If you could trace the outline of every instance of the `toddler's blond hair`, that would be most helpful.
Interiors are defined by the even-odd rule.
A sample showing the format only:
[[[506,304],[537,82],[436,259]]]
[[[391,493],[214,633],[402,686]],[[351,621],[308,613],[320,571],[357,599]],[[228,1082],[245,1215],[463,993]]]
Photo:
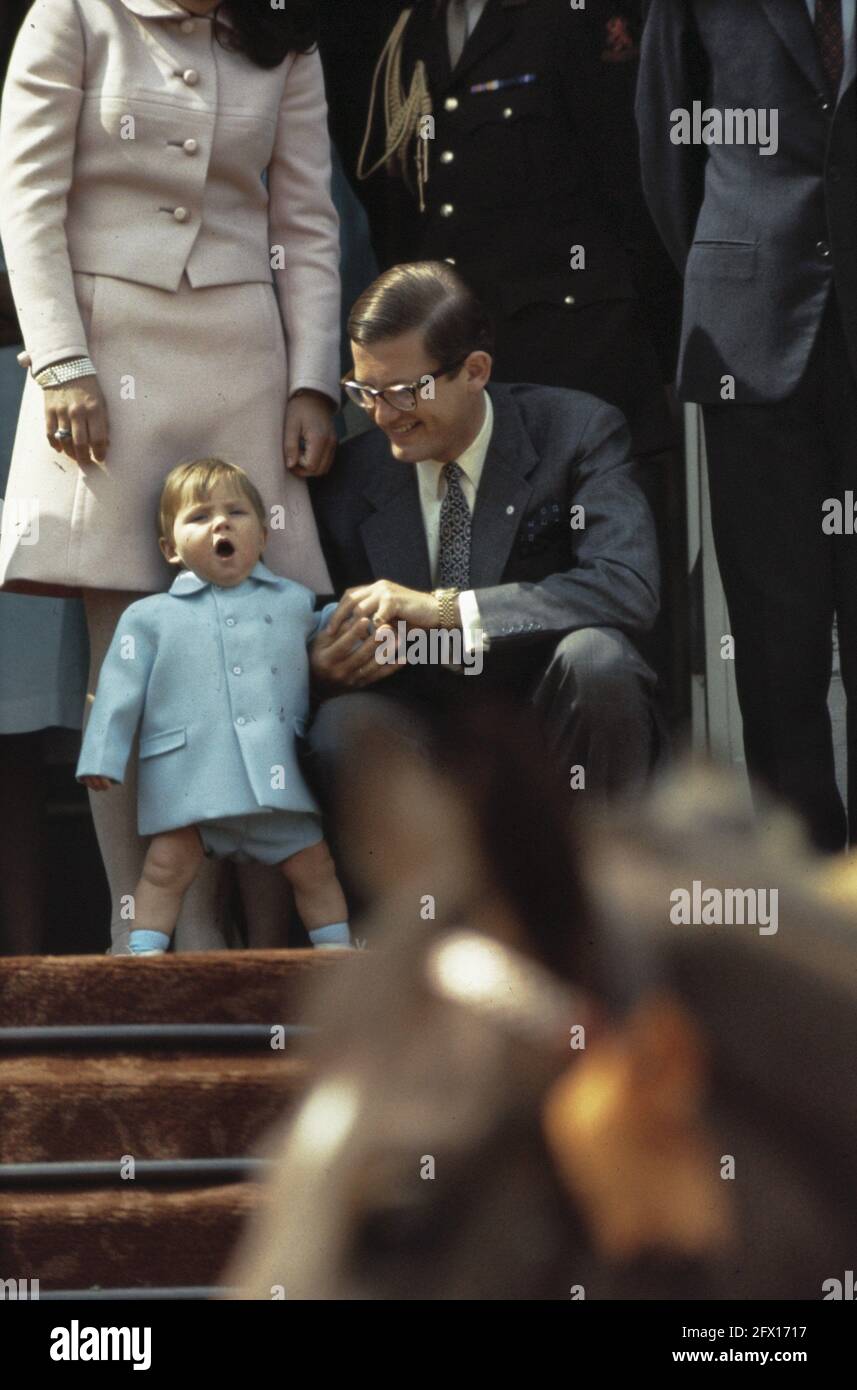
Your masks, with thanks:
[[[159,538],[173,544],[175,519],[183,505],[205,501],[220,482],[227,482],[251,504],[262,526],[267,527],[268,520],[261,495],[247,474],[241,467],[218,458],[204,458],[183,462],[175,466],[166,477],[160,499],[157,524]]]

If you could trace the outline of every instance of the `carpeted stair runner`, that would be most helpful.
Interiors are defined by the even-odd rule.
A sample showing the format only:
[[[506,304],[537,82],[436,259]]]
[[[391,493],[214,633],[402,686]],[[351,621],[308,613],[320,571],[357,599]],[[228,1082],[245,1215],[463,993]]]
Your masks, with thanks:
[[[172,956],[144,961],[106,957],[0,958],[0,1278],[40,1279],[40,1291],[127,1288],[214,1287],[257,1192],[247,1161],[266,1129],[286,1112],[306,1083],[305,1065],[291,1051],[303,989],[321,971],[346,968],[351,957],[330,951],[234,952]],[[271,1047],[271,1030],[283,1028],[284,1048]],[[178,1176],[168,1160],[196,1160]],[[77,1165],[73,1168],[18,1168],[27,1165]],[[129,1179],[127,1155],[140,1167]]]

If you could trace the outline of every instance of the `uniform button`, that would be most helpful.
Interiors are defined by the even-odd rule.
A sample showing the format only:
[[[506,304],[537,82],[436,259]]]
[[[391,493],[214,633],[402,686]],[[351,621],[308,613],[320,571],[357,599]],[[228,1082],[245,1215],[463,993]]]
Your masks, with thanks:
[[[189,155],[195,155],[199,148],[197,140],[193,138],[188,138],[183,143],[183,150]]]
[[[175,221],[182,223],[188,220],[189,214],[187,209],[183,207],[178,207],[173,210],[173,216]]]
[[[511,118],[513,114],[513,107],[506,107],[503,111],[503,118],[507,119]]]
[[[569,294],[564,297],[564,304],[571,306],[575,304],[575,297]]]
[[[826,241],[821,240],[816,243],[816,249],[820,257],[824,259],[828,259],[831,253],[829,245]]]
[[[455,157],[454,151],[446,150],[441,153],[440,158],[441,163],[446,164],[452,163]]]
[[[243,668],[239,665],[235,665],[232,669],[232,673],[236,676],[242,674]]]
[[[229,617],[224,621],[228,627],[234,627],[235,623],[235,619],[233,617]]]
[[[182,74],[182,80],[189,86],[196,86],[199,82],[199,75],[198,71],[192,68],[188,68]]]
[[[446,257],[444,261],[452,266],[456,266],[456,261],[454,257]]]
[[[446,99],[444,103],[444,109],[448,111],[456,111],[459,106],[459,102],[458,98],[451,96]]]
[[[506,515],[513,515],[515,510],[514,505],[508,505],[506,509]]]
[[[245,716],[238,716],[235,721],[238,726],[244,726],[247,722]]]
[[[196,26],[192,19],[185,19],[179,24],[180,31],[184,34],[188,35],[194,32]]]
[[[450,217],[454,211],[454,206],[450,203],[443,203],[440,208],[440,215],[445,218]]]
[[[819,94],[818,101],[819,109],[824,112],[829,111],[831,103],[824,94]]]

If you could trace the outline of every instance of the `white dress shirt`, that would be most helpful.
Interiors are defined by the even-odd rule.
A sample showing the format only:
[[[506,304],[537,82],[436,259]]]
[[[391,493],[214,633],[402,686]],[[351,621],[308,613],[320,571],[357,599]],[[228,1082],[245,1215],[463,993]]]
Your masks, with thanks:
[[[445,463],[431,459],[416,463],[420,504],[427,543],[432,583],[436,583],[439,549],[440,514],[447,487],[443,474]],[[460,484],[472,517],[476,497],[493,428],[494,415],[492,402],[487,392],[483,391],[485,413],[481,428],[472,442],[456,459],[462,473]],[[466,655],[471,655],[476,649],[487,650],[489,641],[482,632],[478,605],[473,590],[461,592],[458,600]]]
[[[455,32],[456,18],[455,11],[457,6],[459,12],[463,9],[466,19],[466,38],[471,34],[485,7],[487,0],[451,0],[447,10],[447,30],[450,47],[450,58],[454,67],[460,54],[456,55],[453,52],[453,40]]]
[[[855,41],[855,12],[857,12],[857,0],[842,0],[842,15],[844,46],[844,66],[839,92],[840,97],[854,77],[857,72],[857,45]],[[815,23],[816,0],[805,0],[811,21]]]

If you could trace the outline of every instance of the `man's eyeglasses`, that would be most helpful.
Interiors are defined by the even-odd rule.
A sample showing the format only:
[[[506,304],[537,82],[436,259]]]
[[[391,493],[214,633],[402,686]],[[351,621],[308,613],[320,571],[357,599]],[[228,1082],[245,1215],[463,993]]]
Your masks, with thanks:
[[[432,372],[428,372],[412,383],[397,383],[381,389],[371,387],[353,380],[342,380],[341,384],[350,400],[365,410],[372,410],[377,398],[383,399],[387,404],[400,411],[411,411],[416,408],[418,401],[418,391],[425,388],[426,383],[430,380],[436,380],[457,370],[467,358],[463,357],[454,363]]]

